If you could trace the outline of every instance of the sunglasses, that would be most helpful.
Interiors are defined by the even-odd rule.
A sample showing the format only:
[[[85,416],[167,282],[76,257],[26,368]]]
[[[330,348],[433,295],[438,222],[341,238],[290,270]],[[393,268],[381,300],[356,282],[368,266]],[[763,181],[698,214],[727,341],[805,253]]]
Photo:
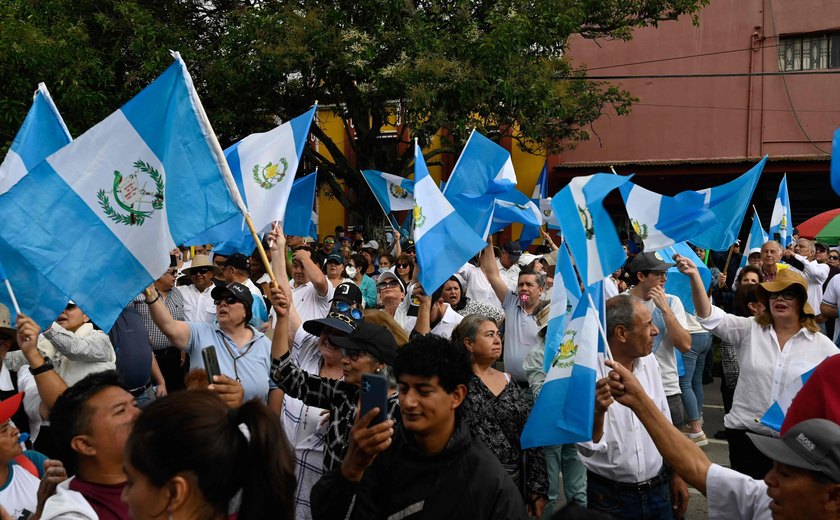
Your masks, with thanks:
[[[348,303],[344,301],[336,301],[334,304],[334,309],[340,313],[349,314],[354,320],[360,320],[364,317],[362,311],[358,309],[353,307]]]
[[[382,289],[398,287],[400,285],[399,282],[395,281],[386,281],[388,282],[383,282],[378,284],[377,287],[378,289],[382,290]]]
[[[336,242],[333,240],[326,240],[325,239],[324,244],[333,244]]]
[[[217,305],[222,304],[220,303],[225,302],[229,305],[232,305],[236,303],[242,303],[241,300],[240,300],[233,296],[228,296],[222,299],[214,299],[214,304]]]
[[[199,268],[195,268],[191,271],[193,276],[198,275],[203,275],[209,273],[213,271],[213,268],[207,267],[203,267]]]
[[[834,255],[829,255],[828,258],[832,260],[840,260],[840,256]]]
[[[178,274],[178,270],[176,269],[172,269],[174,270],[170,270],[165,273],[166,274],[173,276],[177,276]]]
[[[408,263],[398,263],[395,265],[399,268],[408,268],[412,265]]]
[[[364,352],[357,350],[350,350],[343,348],[341,350],[343,356],[348,357],[352,361],[357,361],[361,356]]]
[[[787,289],[780,292],[774,292],[769,294],[768,299],[778,299],[780,298],[786,300],[794,300],[797,296],[797,292],[791,289]]]

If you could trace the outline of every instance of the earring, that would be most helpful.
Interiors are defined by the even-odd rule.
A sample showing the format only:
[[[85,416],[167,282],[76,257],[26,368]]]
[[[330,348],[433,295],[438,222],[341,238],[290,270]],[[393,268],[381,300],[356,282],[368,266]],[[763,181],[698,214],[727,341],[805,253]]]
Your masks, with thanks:
[[[380,366],[378,366],[375,371],[375,373],[380,374],[382,374],[383,370],[384,369]]]

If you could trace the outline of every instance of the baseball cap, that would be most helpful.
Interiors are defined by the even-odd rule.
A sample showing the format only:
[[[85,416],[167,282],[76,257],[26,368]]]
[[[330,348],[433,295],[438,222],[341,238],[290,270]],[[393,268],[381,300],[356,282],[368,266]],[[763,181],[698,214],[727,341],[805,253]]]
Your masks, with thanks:
[[[639,253],[635,256],[630,265],[630,269],[634,272],[649,271],[664,271],[676,264],[667,262],[659,251],[655,251],[653,252],[645,252]]]
[[[230,295],[241,301],[247,308],[251,308],[253,301],[253,297],[249,289],[241,283],[233,282],[225,286],[216,286],[211,292],[211,297],[215,300],[220,300]]]
[[[502,250],[506,252],[511,256],[519,257],[522,253],[522,250],[518,242],[514,241],[508,241],[502,246]]]
[[[3,423],[11,418],[17,411],[21,403],[24,396],[24,392],[20,392],[0,402],[0,423]]]
[[[390,271],[383,271],[379,276],[377,280],[377,284],[390,280],[394,280],[398,282],[400,287],[403,292],[405,292],[405,287],[402,281],[394,272]]]
[[[815,418],[800,422],[794,426],[781,438],[768,437],[751,433],[747,434],[758,450],[774,461],[790,466],[808,470],[817,471],[836,483],[840,483],[840,425],[825,419]]]
[[[371,240],[362,244],[361,248],[363,249],[367,248],[372,249],[379,249],[379,245],[377,241],[375,240]]]
[[[344,258],[342,255],[335,253],[331,253],[333,254],[328,255],[326,259],[326,263],[329,263],[330,261],[335,262],[339,264],[344,264],[345,262]]]
[[[363,296],[361,290],[355,283],[348,282],[344,282],[335,287],[334,296],[331,301],[343,301],[350,304],[354,304],[361,307]]]
[[[337,346],[347,350],[354,350],[367,352],[388,365],[392,365],[395,360],[397,347],[396,343],[393,336],[385,327],[381,325],[362,322],[358,326],[355,331],[346,336],[330,336],[330,342]]]
[[[756,248],[749,249],[748,258],[753,256],[755,254],[761,255],[761,248],[756,247]]]
[[[235,253],[230,255],[225,262],[225,266],[240,270],[249,270],[248,259],[244,254],[240,253]]]

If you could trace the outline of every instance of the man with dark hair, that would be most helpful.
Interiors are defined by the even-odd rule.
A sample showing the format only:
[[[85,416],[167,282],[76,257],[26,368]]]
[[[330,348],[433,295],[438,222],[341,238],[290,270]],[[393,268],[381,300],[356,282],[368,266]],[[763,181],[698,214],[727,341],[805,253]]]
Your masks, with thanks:
[[[402,424],[396,427],[391,419],[370,427],[379,410],[375,408],[363,416],[358,416],[351,432],[350,446],[340,468],[324,474],[312,491],[312,510],[314,519],[371,518],[423,518],[527,519],[525,506],[513,482],[488,448],[474,437],[459,413],[472,373],[468,355],[463,347],[454,346],[442,337],[429,335],[416,338],[399,350],[394,368],[398,382]]]

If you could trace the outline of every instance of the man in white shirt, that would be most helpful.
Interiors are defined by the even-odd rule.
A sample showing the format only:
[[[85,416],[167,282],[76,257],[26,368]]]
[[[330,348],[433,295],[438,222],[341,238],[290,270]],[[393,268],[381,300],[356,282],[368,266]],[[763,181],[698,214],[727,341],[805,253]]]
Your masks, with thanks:
[[[302,322],[322,318],[327,315],[334,292],[334,287],[328,281],[325,275],[314,261],[309,250],[305,248],[299,248],[294,251],[292,258],[292,287],[294,303]]]
[[[707,497],[709,520],[747,519],[768,520],[775,518],[811,520],[818,519],[840,520],[840,425],[821,418],[805,420],[792,427],[781,439],[748,434],[759,450],[774,461],[774,466],[761,481],[712,463],[700,448],[662,417],[657,406],[647,395],[635,375],[622,366],[615,363],[609,377],[609,387],[612,397],[618,402],[630,408],[642,423],[667,463],[689,483]]]
[[[211,263],[209,256],[196,254],[190,267],[183,270],[184,274],[192,280],[192,285],[184,285],[175,287],[182,295],[186,321],[194,321],[210,323],[214,323],[216,319],[216,311],[214,302],[210,294],[214,287],[213,278],[218,269]]]
[[[652,518],[668,520],[674,517],[681,518],[687,506],[688,496],[686,485],[678,475],[671,475],[653,441],[631,409],[621,404],[614,403],[610,395],[609,379],[603,378],[596,383],[596,399],[592,441],[577,444],[581,460],[587,469],[587,508],[608,512],[618,518]],[[659,334],[649,310],[639,298],[625,294],[609,299],[606,303],[606,329],[609,347],[614,360],[633,374],[652,401],[652,408],[663,418],[670,421],[669,408],[662,383],[658,364],[652,354],[654,338]]]
[[[687,328],[687,322],[682,302],[676,296],[665,293],[664,286],[667,280],[667,269],[676,264],[665,262],[660,252],[643,252],[636,255],[630,265],[630,269],[635,285],[626,292],[641,299],[652,316],[653,321],[661,333],[654,342],[653,351],[658,362],[662,376],[662,381],[669,405],[673,423],[678,427],[682,426],[685,420],[679,383],[677,352],[687,352],[691,346],[691,336]]]
[[[794,251],[786,250],[782,253],[784,261],[801,272],[808,284],[807,293],[808,297],[807,300],[813,309],[818,311],[822,300],[823,292],[822,286],[827,279],[830,270],[828,265],[820,263],[816,260],[816,250],[814,242],[808,239],[800,238],[796,243],[794,247]],[[820,319],[818,313],[817,318],[818,322],[825,321]]]

